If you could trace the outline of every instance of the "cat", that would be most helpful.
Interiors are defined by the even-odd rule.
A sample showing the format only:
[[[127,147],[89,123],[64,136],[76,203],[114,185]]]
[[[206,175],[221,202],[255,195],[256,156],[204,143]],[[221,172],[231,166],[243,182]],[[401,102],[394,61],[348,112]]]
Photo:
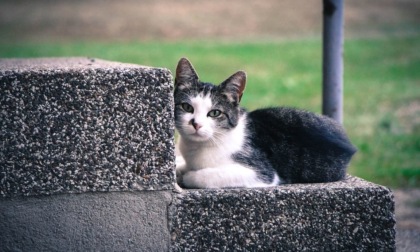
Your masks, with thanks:
[[[247,188],[276,186],[281,184],[296,183],[312,183],[331,182],[341,180],[346,176],[346,169],[356,149],[350,142],[342,127],[332,119],[299,109],[283,107],[261,109],[249,112],[239,106],[246,84],[246,73],[242,71],[237,72],[217,86],[210,83],[201,82],[193,66],[186,58],[181,58],[176,69],[174,96],[175,108],[175,125],[179,134],[178,145],[182,157],[177,157],[177,181],[180,186],[187,188],[220,188],[243,187]]]

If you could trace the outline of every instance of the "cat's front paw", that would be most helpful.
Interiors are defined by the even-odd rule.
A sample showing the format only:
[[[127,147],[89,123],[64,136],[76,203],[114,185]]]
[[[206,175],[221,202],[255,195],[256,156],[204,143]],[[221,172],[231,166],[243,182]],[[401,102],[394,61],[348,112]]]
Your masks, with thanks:
[[[182,175],[182,185],[187,188],[209,188],[213,187],[209,184],[208,178],[207,178],[198,172],[196,171],[190,171]]]

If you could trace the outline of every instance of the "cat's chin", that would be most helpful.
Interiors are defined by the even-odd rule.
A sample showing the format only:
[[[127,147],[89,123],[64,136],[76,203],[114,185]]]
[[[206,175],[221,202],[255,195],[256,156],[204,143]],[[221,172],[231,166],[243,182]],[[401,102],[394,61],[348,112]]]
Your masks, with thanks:
[[[196,133],[192,133],[194,134],[182,135],[182,136],[183,139],[188,140],[194,142],[204,142],[209,141],[211,137],[204,135],[203,135]]]

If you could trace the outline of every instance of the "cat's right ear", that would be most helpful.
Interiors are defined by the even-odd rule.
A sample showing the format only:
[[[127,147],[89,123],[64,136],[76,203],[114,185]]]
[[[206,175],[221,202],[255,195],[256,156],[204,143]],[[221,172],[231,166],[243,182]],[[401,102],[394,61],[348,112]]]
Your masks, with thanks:
[[[175,83],[175,87],[180,89],[189,88],[195,83],[198,82],[199,77],[198,76],[192,65],[189,61],[189,60],[185,58],[181,58],[178,63],[176,70]]]
[[[234,102],[238,104],[241,100],[245,88],[246,82],[246,73],[243,71],[238,71],[238,72],[229,77],[229,78],[219,85],[222,88],[223,92],[230,102]]]

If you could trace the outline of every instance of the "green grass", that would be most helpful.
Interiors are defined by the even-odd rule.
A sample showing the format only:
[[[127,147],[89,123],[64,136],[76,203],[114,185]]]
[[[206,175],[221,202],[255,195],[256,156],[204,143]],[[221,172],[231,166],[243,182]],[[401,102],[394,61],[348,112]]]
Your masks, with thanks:
[[[374,182],[393,187],[420,187],[420,36],[412,37],[347,40],[345,44],[345,127],[350,137],[359,150],[353,160],[349,169],[350,173]],[[185,56],[192,61],[202,80],[219,83],[237,70],[245,70],[248,74],[248,83],[242,105],[251,110],[256,108],[270,106],[294,106],[317,112],[321,111],[321,41],[316,39],[302,39],[300,40],[256,42],[220,42],[215,41],[98,43],[94,42],[0,44],[0,57],[40,57],[63,56],[87,56],[117,61],[169,68],[173,73],[179,58]]]

